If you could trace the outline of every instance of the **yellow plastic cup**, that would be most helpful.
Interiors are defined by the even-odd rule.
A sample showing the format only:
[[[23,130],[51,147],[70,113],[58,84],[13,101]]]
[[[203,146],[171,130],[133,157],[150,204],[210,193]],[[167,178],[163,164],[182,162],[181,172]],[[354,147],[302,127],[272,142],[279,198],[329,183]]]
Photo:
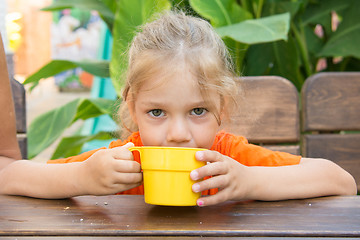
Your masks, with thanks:
[[[195,160],[195,153],[206,149],[194,148],[164,147],[131,147],[129,151],[137,151],[140,153],[141,167],[143,171],[144,193],[145,203],[156,205],[181,206],[194,206],[201,193],[194,193],[192,190],[192,185],[197,181],[193,181],[190,177],[190,172],[195,169],[203,166],[207,163]]]

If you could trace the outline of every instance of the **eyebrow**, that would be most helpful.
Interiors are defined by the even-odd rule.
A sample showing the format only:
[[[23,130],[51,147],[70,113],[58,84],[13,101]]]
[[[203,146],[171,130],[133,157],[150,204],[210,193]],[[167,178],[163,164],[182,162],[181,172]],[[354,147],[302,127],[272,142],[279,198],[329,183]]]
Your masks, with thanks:
[[[146,101],[146,102],[144,101],[139,103],[147,107],[158,108],[162,108],[167,104],[165,104],[162,102]],[[193,102],[188,104],[189,107],[209,107],[209,103],[208,103],[205,101],[200,101],[196,102]]]

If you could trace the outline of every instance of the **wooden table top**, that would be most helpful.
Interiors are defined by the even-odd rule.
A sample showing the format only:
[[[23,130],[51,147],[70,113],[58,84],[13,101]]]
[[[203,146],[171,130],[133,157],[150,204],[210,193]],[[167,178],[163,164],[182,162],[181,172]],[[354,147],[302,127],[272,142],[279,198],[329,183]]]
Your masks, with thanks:
[[[272,202],[249,201],[245,202],[229,202],[209,207],[181,207],[159,206],[145,204],[143,196],[124,196],[118,195],[97,197],[93,196],[84,196],[58,200],[48,200],[14,196],[8,196],[0,195],[0,239],[36,239],[40,236],[44,239],[62,239],[66,236],[72,239],[102,239],[106,236],[110,239],[118,239],[128,237],[135,239],[141,239],[147,237],[159,238],[160,236],[168,238],[188,237],[192,239],[207,237],[212,238],[235,237],[253,237],[266,238],[275,237],[279,238],[306,237],[312,238],[319,237],[360,237],[360,196],[330,197]]]

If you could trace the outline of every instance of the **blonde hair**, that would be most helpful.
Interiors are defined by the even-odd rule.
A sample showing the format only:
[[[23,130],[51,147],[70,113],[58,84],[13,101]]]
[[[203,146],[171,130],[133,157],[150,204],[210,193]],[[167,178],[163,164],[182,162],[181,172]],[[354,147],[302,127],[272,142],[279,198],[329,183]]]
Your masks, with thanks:
[[[129,64],[124,88],[122,101],[119,112],[120,120],[124,128],[121,131],[121,135],[124,139],[131,133],[138,130],[137,126],[131,119],[127,106],[126,101],[132,101],[136,99],[136,95],[142,85],[146,80],[153,79],[156,74],[166,74],[172,71],[174,67],[178,65],[179,61],[185,61],[186,65],[197,80],[202,94],[205,100],[211,102],[211,99],[206,98],[209,91],[214,90],[218,92],[221,97],[222,107],[222,112],[226,112],[227,117],[230,106],[230,102],[235,99],[236,89],[235,74],[232,67],[232,63],[226,47],[224,43],[208,22],[202,19],[186,15],[182,12],[167,11],[156,20],[144,25],[131,43],[129,51]],[[165,71],[161,69],[170,65],[172,69]]]

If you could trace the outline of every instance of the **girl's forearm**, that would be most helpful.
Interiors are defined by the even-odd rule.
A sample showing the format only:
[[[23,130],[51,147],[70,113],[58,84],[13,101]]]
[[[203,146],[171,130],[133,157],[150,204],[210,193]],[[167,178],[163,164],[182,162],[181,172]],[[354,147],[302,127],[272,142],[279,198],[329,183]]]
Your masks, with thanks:
[[[41,198],[64,198],[87,194],[84,190],[79,188],[79,177],[78,171],[81,163],[59,164],[47,164],[32,162],[28,160],[18,160],[9,164],[0,171],[0,194],[16,195],[20,195]]]
[[[351,195],[356,194],[356,184],[354,178],[348,173],[337,165],[327,160],[321,159],[303,159],[299,165],[276,167],[250,167],[249,169],[250,173],[253,178],[252,185],[249,192],[249,198],[259,200],[266,200],[270,201],[274,200],[293,199],[308,198],[313,197],[333,195]]]
[[[3,156],[0,156],[0,173],[1,171],[1,170],[8,166],[10,164],[16,161],[15,159]]]

